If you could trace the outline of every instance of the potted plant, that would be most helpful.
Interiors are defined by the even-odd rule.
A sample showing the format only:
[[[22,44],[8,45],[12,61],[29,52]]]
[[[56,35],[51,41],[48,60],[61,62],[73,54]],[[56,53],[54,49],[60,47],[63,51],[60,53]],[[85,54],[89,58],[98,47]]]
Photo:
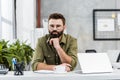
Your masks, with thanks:
[[[23,61],[25,65],[28,65],[31,60],[32,56],[34,50],[31,48],[30,44],[27,44],[25,40],[25,42],[20,42],[20,40],[16,40],[14,43],[8,44],[9,41],[2,40],[1,42],[0,40],[0,64],[5,64],[11,71],[12,69],[12,59],[15,58],[16,58],[18,62],[22,62]]]
[[[13,57],[18,58],[17,56],[9,52],[8,43],[10,41],[1,40],[0,43],[0,64],[4,64],[5,66],[9,68],[11,65],[12,67],[11,60]]]

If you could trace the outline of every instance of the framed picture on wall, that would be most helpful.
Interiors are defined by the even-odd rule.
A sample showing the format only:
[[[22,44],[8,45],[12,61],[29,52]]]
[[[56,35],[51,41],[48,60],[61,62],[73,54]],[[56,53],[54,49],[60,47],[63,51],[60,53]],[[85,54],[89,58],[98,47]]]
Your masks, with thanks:
[[[96,40],[120,40],[120,9],[94,9],[93,12],[93,39]]]

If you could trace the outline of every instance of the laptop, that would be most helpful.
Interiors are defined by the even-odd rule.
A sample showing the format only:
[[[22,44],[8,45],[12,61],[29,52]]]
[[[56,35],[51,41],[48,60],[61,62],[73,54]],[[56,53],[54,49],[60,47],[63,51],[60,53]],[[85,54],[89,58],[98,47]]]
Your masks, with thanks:
[[[108,49],[107,54],[110,59],[111,63],[115,63],[119,61],[119,58],[120,50],[109,50]]]
[[[89,53],[91,54],[87,53],[78,53],[78,61],[80,65],[82,73],[102,73],[113,72],[113,70],[109,59],[106,53]]]

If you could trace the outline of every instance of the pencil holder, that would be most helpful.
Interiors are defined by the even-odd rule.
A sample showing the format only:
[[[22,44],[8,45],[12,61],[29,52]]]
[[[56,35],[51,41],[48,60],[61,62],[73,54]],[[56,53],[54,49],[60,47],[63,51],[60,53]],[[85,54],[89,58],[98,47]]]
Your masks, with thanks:
[[[14,75],[23,75],[24,73],[23,74],[24,68],[24,63],[22,62],[20,63],[18,63],[14,64]]]

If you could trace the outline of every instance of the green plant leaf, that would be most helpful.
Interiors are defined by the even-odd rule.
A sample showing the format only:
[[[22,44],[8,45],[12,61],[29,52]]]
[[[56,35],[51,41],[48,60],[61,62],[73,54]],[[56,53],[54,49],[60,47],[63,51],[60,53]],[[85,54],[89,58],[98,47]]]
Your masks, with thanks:
[[[20,40],[16,40],[14,43],[8,44],[9,41],[1,40],[0,43],[0,63],[4,64],[9,67],[13,66],[12,65],[12,59],[15,58],[20,62],[23,61],[25,64],[29,64],[30,60],[31,62],[32,55],[34,51],[35,50],[31,48],[30,44],[25,43],[28,41],[22,42]]]

